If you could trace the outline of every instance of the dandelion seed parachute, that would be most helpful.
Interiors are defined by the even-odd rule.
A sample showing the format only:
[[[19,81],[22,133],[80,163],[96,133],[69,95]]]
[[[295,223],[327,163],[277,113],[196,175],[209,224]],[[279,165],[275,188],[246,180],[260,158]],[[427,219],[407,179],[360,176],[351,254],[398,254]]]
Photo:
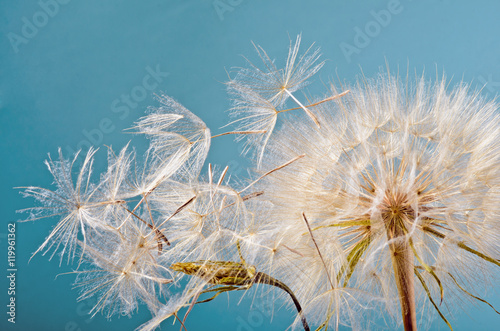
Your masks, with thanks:
[[[233,98],[233,107],[230,114],[236,119],[227,125],[237,124],[237,131],[264,131],[263,134],[242,135],[239,139],[247,138],[245,153],[254,147],[259,166],[269,139],[275,127],[278,115],[289,98],[295,101],[315,123],[319,125],[315,115],[292,94],[308,85],[308,79],[320,70],[324,62],[317,63],[320,57],[319,49],[312,49],[313,44],[298,58],[298,54],[302,36],[298,35],[294,44],[290,39],[290,45],[287,60],[284,68],[278,68],[265,51],[259,46],[254,45],[259,56],[263,63],[263,69],[248,61],[248,68],[238,68],[236,77],[227,83],[228,91]]]
[[[140,302],[145,303],[153,314],[160,308],[159,298],[165,290],[164,285],[172,282],[169,270],[162,266],[162,257],[156,256],[157,244],[157,239],[153,231],[143,223],[131,220],[122,227],[120,233],[114,232],[99,233],[92,238],[83,253],[85,261],[89,262],[80,270],[76,271],[77,276],[75,287],[80,289],[80,301],[95,295],[97,302],[90,313],[94,315],[101,312],[109,318],[115,314],[129,315],[138,308]]]
[[[153,163],[148,168],[156,168],[165,169],[163,174],[158,174],[158,181],[168,177],[177,171],[182,166],[182,174],[192,179],[198,178],[203,164],[206,158],[210,145],[210,131],[203,121],[169,96],[162,95],[157,98],[161,105],[160,107],[150,107],[151,112],[136,123],[136,128],[138,132],[146,135],[151,139],[150,151],[149,152],[153,159]],[[169,163],[169,167],[164,166]]]
[[[97,150],[90,148],[85,157],[75,182],[73,176],[73,167],[78,157],[77,153],[71,161],[64,159],[60,148],[58,161],[53,161],[51,157],[45,162],[54,179],[54,183],[58,188],[54,191],[39,187],[26,187],[22,194],[26,197],[32,197],[45,206],[20,210],[20,212],[29,212],[30,216],[27,220],[32,221],[55,216],[61,219],[43,243],[33,255],[41,251],[47,252],[53,249],[50,259],[59,251],[61,264],[66,255],[68,264],[73,261],[77,247],[78,234],[81,233],[85,243],[87,230],[105,226],[100,220],[99,216],[104,206],[96,202],[96,196],[100,186],[93,185],[91,180],[93,157]]]

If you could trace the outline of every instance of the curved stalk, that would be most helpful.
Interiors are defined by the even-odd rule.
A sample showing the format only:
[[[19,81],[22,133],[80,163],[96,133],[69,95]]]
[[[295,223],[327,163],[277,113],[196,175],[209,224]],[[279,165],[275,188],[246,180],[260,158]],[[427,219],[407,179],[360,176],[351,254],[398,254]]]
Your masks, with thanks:
[[[271,277],[266,274],[259,272],[257,272],[251,282],[256,283],[265,284],[277,287],[289,294],[297,310],[302,322],[305,331],[310,331],[308,324],[304,315],[303,314],[302,309],[298,300],[293,293],[289,287],[285,284]]]
[[[236,290],[248,289],[254,284],[265,284],[277,287],[289,294],[297,310],[302,322],[305,331],[310,331],[309,327],[298,300],[288,286],[280,281],[275,279],[268,275],[261,272],[257,272],[254,266],[247,265],[242,256],[240,255],[242,262],[218,261],[179,262],[172,264],[170,268],[175,271],[179,271],[188,275],[194,276],[206,279],[208,283],[216,286],[223,285],[222,287],[216,287],[204,291],[201,293],[217,292],[210,298],[196,303],[209,302],[217,297],[221,293]],[[238,250],[239,252],[239,243],[237,243]]]

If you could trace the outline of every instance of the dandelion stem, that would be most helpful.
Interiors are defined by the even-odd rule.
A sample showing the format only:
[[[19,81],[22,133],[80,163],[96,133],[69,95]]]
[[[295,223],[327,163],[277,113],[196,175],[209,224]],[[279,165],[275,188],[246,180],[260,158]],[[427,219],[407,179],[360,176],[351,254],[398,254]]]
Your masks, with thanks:
[[[193,276],[205,279],[210,284],[215,286],[207,290],[197,293],[192,304],[208,302],[214,299],[221,293],[236,290],[244,290],[248,289],[254,284],[264,284],[278,287],[290,295],[301,319],[305,331],[310,331],[310,330],[298,300],[287,285],[262,272],[256,272],[255,267],[247,265],[241,254],[239,240],[237,246],[242,262],[216,261],[176,262],[169,267],[173,270],[178,271]],[[211,292],[218,292],[210,298],[197,302],[199,295]],[[191,306],[186,315],[192,310]],[[226,286],[219,287],[221,284]]]
[[[302,322],[305,331],[310,331],[308,324],[304,315],[303,314],[302,309],[298,300],[293,293],[289,287],[285,284],[271,277],[266,274],[259,272],[257,272],[253,280],[253,283],[265,284],[277,287],[289,294],[297,310]]]
[[[402,218],[397,217],[385,223],[394,272],[395,279],[399,294],[403,323],[405,331],[410,331],[417,330],[415,297],[414,280],[414,257],[409,243],[405,235],[405,231]]]

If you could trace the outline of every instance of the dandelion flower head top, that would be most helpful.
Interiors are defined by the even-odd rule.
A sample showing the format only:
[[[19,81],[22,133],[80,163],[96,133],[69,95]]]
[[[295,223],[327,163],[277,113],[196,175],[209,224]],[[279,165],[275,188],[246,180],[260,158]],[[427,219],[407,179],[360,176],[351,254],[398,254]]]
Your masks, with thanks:
[[[303,119],[290,120],[271,138],[262,162],[262,168],[267,169],[299,155],[306,155],[291,165],[263,179],[257,186],[274,206],[263,214],[267,222],[275,222],[275,227],[302,233],[304,242],[310,240],[303,221],[303,214],[307,215],[320,253],[330,255],[326,265],[338,266],[326,277],[313,276],[328,273],[318,253],[315,264],[305,259],[298,269],[317,269],[309,273],[317,281],[307,282],[291,276],[286,281],[293,289],[300,288],[305,293],[302,301],[311,316],[318,315],[317,322],[338,325],[344,299],[358,297],[349,303],[362,309],[362,297],[378,298],[389,311],[399,310],[406,330],[416,329],[417,322],[422,325],[429,316],[416,310],[435,310],[448,325],[441,302],[457,302],[465,297],[471,299],[498,275],[500,251],[500,216],[498,207],[500,200],[500,118],[497,103],[485,101],[477,92],[473,92],[463,83],[448,91],[444,79],[433,84],[419,77],[413,82],[382,74],[373,80],[364,79],[353,86],[348,86],[350,93],[334,102],[319,105],[313,109],[323,127],[318,128]],[[363,295],[342,293],[334,300],[333,288],[364,290]],[[300,239],[290,236],[282,240],[283,247],[301,247]],[[333,86],[331,95],[340,93]],[[332,257],[332,241],[336,247]],[[352,326],[354,321],[343,321]]]

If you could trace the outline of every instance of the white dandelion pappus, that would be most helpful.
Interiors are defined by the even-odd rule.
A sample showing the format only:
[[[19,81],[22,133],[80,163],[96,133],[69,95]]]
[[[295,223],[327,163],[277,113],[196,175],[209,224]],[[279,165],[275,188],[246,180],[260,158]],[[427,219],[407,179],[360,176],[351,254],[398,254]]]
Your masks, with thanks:
[[[32,197],[44,205],[43,207],[34,207],[19,211],[31,213],[26,221],[33,221],[45,218],[60,217],[58,224],[54,227],[49,235],[33,255],[41,251],[45,253],[52,249],[51,259],[56,252],[60,250],[60,264],[66,254],[68,264],[74,259],[79,233],[82,233],[84,243],[86,239],[86,233],[89,229],[93,229],[105,227],[105,223],[100,220],[98,216],[107,203],[96,199],[99,186],[94,186],[90,181],[95,150],[91,148],[85,157],[75,182],[73,178],[73,167],[77,160],[79,153],[70,161],[63,158],[61,150],[59,148],[59,160],[54,162],[50,156],[45,162],[54,179],[57,188],[55,191],[38,187],[25,187],[22,193],[25,197]]]
[[[329,230],[332,238],[318,237],[319,252],[328,252],[329,241],[339,240],[343,247],[345,262],[334,272],[340,285],[364,290],[360,297],[366,298],[366,291],[373,291],[373,298],[383,298],[388,310],[392,312],[396,296],[405,330],[414,330],[428,318],[426,314],[418,314],[422,320],[417,322],[417,311],[430,307],[450,326],[438,302],[454,302],[458,296],[474,298],[473,289],[485,287],[498,277],[500,230],[500,219],[492,201],[498,201],[498,179],[500,175],[500,118],[497,104],[483,100],[477,93],[471,93],[464,83],[447,92],[445,80],[432,84],[420,79],[414,84],[400,82],[396,77],[380,75],[377,79],[364,81],[348,89],[352,92],[334,102],[318,106],[315,111],[323,126],[318,128],[300,120],[287,122],[272,138],[262,163],[266,169],[301,154],[307,155],[295,163],[263,179],[258,188],[274,206],[265,216],[276,223],[276,228],[292,226],[309,239],[300,216],[304,212],[310,220],[313,234]],[[342,307],[325,303],[323,320],[335,328],[339,324],[331,319]],[[297,277],[282,278],[295,291],[309,284],[312,294],[317,284],[296,282]],[[317,305],[320,292],[302,300],[307,310],[309,304]],[[375,276],[381,285],[371,289],[365,284]],[[444,253],[451,250],[462,259]],[[341,322],[353,326],[353,319]],[[335,122],[322,118],[336,116]],[[472,289],[463,287],[472,283]]]

